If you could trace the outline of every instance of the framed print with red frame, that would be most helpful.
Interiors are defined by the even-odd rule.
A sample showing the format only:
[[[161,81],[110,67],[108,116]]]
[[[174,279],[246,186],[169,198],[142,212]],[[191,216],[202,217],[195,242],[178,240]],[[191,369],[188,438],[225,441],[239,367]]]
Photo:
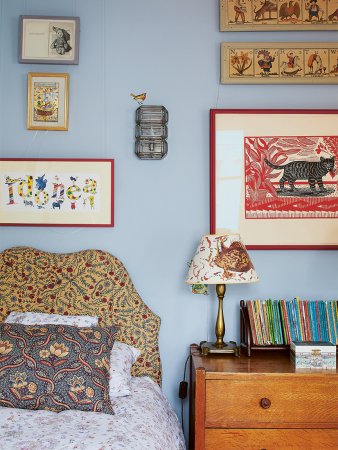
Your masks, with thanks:
[[[246,246],[250,249],[338,249],[338,144],[338,110],[235,110],[211,109],[210,114],[210,223],[211,233],[221,234],[229,232],[239,232]]]
[[[1,158],[0,163],[0,226],[29,226],[112,227],[114,223],[114,160],[108,159],[23,159]]]

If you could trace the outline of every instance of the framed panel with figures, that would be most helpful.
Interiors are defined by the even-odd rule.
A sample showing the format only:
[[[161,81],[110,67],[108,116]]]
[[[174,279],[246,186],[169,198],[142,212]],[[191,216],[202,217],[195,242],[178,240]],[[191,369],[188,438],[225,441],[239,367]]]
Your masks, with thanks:
[[[228,110],[212,109],[210,113],[210,223],[211,233],[222,234],[230,232],[240,233],[246,246],[250,249],[338,249],[338,110]]]
[[[0,226],[51,226],[112,227],[114,223],[114,160],[101,159],[19,159],[1,158],[0,163]]]
[[[285,0],[220,0],[220,31],[262,31],[305,30],[338,30],[338,0],[295,0],[291,1]]]
[[[338,84],[338,43],[325,43],[311,42],[305,43],[281,42],[275,43],[251,42],[243,43],[221,43],[221,83],[226,84]]]

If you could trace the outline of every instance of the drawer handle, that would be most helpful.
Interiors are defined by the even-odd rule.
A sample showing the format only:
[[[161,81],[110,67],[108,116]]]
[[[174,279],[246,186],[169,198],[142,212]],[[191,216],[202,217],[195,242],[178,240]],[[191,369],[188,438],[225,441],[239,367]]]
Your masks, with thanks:
[[[270,408],[271,404],[271,401],[267,398],[262,398],[260,401],[260,405],[263,409],[267,409]]]

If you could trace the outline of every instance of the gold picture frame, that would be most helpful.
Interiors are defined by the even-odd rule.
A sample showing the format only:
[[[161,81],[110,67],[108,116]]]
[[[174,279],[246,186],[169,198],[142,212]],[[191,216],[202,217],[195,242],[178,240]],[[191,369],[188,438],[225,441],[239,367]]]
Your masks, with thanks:
[[[32,130],[43,130],[64,131],[68,131],[68,105],[69,77],[69,73],[28,73],[28,86],[27,109],[27,129]]]
[[[284,0],[220,0],[220,31],[272,31],[295,30],[338,30],[338,0],[295,0],[291,2]]]
[[[229,42],[221,44],[221,84],[338,84],[338,43],[331,42],[329,43],[307,42],[298,43],[288,42],[269,43],[265,42]]]

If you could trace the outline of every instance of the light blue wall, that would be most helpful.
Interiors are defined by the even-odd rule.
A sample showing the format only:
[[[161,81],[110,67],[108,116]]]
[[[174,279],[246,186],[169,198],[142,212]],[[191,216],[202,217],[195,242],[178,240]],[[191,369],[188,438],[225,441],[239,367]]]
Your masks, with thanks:
[[[179,415],[180,408],[177,393],[190,343],[212,337],[217,303],[215,297],[192,296],[184,282],[188,262],[192,256],[201,235],[209,231],[209,108],[337,108],[337,86],[233,86],[219,85],[219,49],[221,41],[337,41],[336,32],[219,33],[218,28],[218,4],[216,0],[31,0],[0,0],[0,157],[75,158],[114,158],[116,166],[115,227],[106,229],[86,228],[62,228],[4,227],[0,229],[0,249],[15,245],[28,245],[51,251],[69,252],[87,248],[99,248],[110,251],[123,261],[143,299],[162,319],[160,346],[163,363],[163,388]],[[238,339],[238,303],[241,298],[292,297],[296,295],[309,299],[338,297],[337,251],[255,251],[250,254],[262,281],[256,285],[228,287],[225,301],[226,339]],[[80,63],[77,67],[18,64],[18,19],[18,15],[75,15],[81,18]],[[27,72],[65,72],[70,72],[70,120],[68,132],[26,131],[26,89]],[[140,161],[134,154],[134,115],[137,105],[128,94],[148,92],[148,104],[162,104],[169,110],[169,154],[163,161]]]

